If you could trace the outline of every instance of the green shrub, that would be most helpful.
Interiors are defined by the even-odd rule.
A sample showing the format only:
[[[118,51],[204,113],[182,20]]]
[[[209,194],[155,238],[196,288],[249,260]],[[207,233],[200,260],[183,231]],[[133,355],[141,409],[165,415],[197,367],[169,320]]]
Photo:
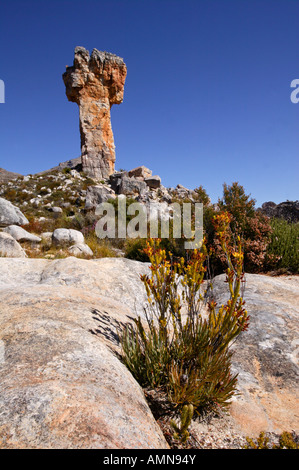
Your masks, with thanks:
[[[136,320],[135,325],[127,327],[122,335],[122,353],[124,362],[139,383],[144,387],[157,388],[166,395],[174,411],[182,413],[186,406],[192,405],[195,413],[199,414],[203,411],[214,410],[228,406],[232,397],[236,390],[237,376],[231,373],[231,353],[229,346],[232,340],[248,328],[248,317],[240,291],[243,274],[243,255],[240,240],[237,251],[230,249],[229,218],[228,214],[221,214],[216,217],[217,234],[228,261],[227,278],[230,294],[230,301],[218,308],[212,298],[208,304],[208,314],[205,318],[201,313],[207,291],[202,289],[206,268],[207,251],[204,243],[201,250],[191,250],[187,261],[183,258],[176,262],[160,247],[161,240],[148,240],[145,251],[151,263],[151,276],[141,276],[148,298],[148,304],[145,310],[146,322],[143,323],[140,317]]]
[[[299,223],[290,223],[282,219],[272,219],[271,222],[272,232],[270,242],[267,248],[267,256],[268,268],[283,271],[289,271],[293,273],[298,273],[299,265]]]
[[[127,238],[125,242],[125,257],[131,259],[144,262],[149,262],[149,258],[145,250],[147,245],[147,240],[144,238],[139,238],[131,239]],[[180,239],[168,238],[163,238],[160,243],[160,247],[166,251],[168,259],[170,259],[169,252],[173,258],[183,257],[187,256],[183,246],[184,240]]]
[[[55,190],[54,192],[53,190],[51,197],[53,201],[65,201],[66,197],[66,192],[62,190]]]
[[[145,252],[144,250],[146,247],[146,239],[138,238],[136,239],[127,239],[125,242],[125,257],[129,259],[132,259],[137,261],[148,262],[149,260],[148,256]]]
[[[174,431],[174,438],[180,440],[182,444],[186,443],[189,437],[189,434],[188,429],[191,423],[192,417],[193,417],[194,409],[193,405],[188,404],[190,405],[185,405],[182,410],[180,418],[180,425],[179,425],[173,420],[172,419],[170,423]]]

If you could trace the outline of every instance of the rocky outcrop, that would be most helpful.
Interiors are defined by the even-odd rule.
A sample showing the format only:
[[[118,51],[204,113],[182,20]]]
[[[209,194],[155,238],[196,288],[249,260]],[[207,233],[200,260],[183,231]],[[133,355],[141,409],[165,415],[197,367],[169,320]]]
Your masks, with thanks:
[[[0,227],[4,227],[10,225],[24,225],[29,223],[27,219],[23,214],[18,207],[14,206],[11,202],[5,199],[0,197]]]
[[[153,176],[145,178],[145,183],[152,189],[156,189],[160,187],[161,185],[161,178],[157,175],[153,175]]]
[[[135,177],[144,179],[152,176],[152,171],[146,167],[144,166],[139,166],[129,171],[128,174],[129,177]]]
[[[69,100],[79,105],[80,123],[82,170],[91,177],[100,178],[106,178],[114,172],[115,158],[115,148],[111,122],[110,109],[113,104],[120,104],[123,100],[124,87],[127,70],[123,59],[113,54],[93,49],[91,55],[84,47],[76,47],[73,66],[67,68],[63,78],[66,88],[66,94]]]
[[[167,448],[166,442],[150,411],[140,387],[119,359],[118,333],[121,327],[136,315],[135,308],[142,313],[143,294],[139,274],[144,273],[147,267],[134,261],[109,259],[86,261],[71,257],[63,260],[51,261],[38,259],[22,260],[1,259],[0,280],[0,431],[0,448],[111,449],[150,449]]]
[[[94,208],[99,204],[107,201],[110,199],[114,199],[115,197],[115,193],[112,189],[112,188],[106,185],[101,184],[101,185],[90,186],[87,188],[85,204],[85,209],[90,209]]]
[[[262,204],[261,208],[257,209],[265,215],[271,218],[281,218],[287,220],[288,222],[295,223],[299,221],[299,201],[286,201],[279,204],[275,204],[274,202],[270,201]]]
[[[39,259],[0,259],[0,427],[1,431],[0,444],[2,448],[166,448],[167,444],[151,414],[141,389],[119,359],[119,334],[124,325],[143,313],[143,308],[146,297],[139,275],[149,272],[148,264],[119,258],[110,258],[88,261],[71,257],[66,259],[51,261]],[[246,279],[246,305],[250,315],[250,328],[234,343],[233,371],[239,373],[237,394],[224,420],[231,436],[247,435],[256,436],[260,431],[281,432],[285,430],[299,430],[297,385],[298,375],[298,276],[272,278],[268,276],[247,274]],[[222,275],[215,279],[214,290],[217,301],[224,302],[227,294],[227,286]],[[206,441],[212,438],[213,421],[204,430],[203,423],[196,421],[191,426]]]
[[[112,188],[117,195],[122,194],[128,196],[141,196],[145,195],[148,189],[146,183],[142,179],[136,178],[133,176],[129,176],[128,172],[124,171],[122,172],[116,172],[110,176],[109,182]]]

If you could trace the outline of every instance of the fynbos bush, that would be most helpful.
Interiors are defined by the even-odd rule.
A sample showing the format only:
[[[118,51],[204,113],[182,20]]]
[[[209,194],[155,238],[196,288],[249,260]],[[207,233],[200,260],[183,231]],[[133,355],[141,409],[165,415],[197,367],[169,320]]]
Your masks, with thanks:
[[[141,279],[146,289],[148,305],[145,310],[146,322],[138,318],[135,327],[127,327],[122,337],[123,360],[136,379],[142,386],[157,389],[167,396],[173,411],[182,413],[186,406],[192,405],[192,410],[199,415],[204,410],[215,410],[228,406],[232,397],[236,390],[237,376],[231,374],[231,357],[230,344],[241,332],[247,329],[249,319],[240,293],[243,276],[243,255],[240,238],[236,249],[232,248],[231,237],[229,230],[230,218],[226,212],[215,216],[216,233],[227,260],[226,274],[230,297],[226,304],[219,307],[212,298],[206,302],[210,281],[203,288],[206,269],[207,251],[204,243],[201,250],[191,250],[187,260],[183,258],[175,262],[160,246],[160,240],[149,240],[145,250],[151,262],[151,276],[143,275]],[[205,304],[208,311],[206,316],[203,311]]]

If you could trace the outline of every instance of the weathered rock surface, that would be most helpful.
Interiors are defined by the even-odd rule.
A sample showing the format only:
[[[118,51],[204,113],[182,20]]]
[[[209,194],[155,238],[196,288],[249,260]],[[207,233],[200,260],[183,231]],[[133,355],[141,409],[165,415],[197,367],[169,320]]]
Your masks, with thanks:
[[[145,178],[145,182],[150,188],[155,189],[159,188],[161,184],[161,178],[157,175],[153,175],[153,176]]]
[[[29,223],[27,219],[20,210],[19,208],[14,205],[9,201],[1,197],[0,198],[0,227],[4,227],[10,225],[24,225]]]
[[[138,275],[147,271],[147,266],[134,261],[119,259],[105,259],[88,261],[70,257],[64,260],[50,261],[38,259],[21,260],[1,259],[0,284],[0,447],[5,448],[93,448],[148,449],[167,448],[166,442],[148,407],[141,389],[118,357],[118,329],[135,316],[134,303],[140,312],[144,299],[143,289]]]
[[[58,228],[60,229],[55,229],[53,233],[52,234],[52,239],[53,243],[58,245],[69,244],[73,243],[76,244],[80,243],[84,243],[84,237],[82,233],[77,230],[72,229]]]
[[[83,47],[76,47],[73,66],[66,69],[63,78],[66,88],[66,94],[69,100],[79,105],[80,123],[82,170],[91,177],[100,178],[105,178],[114,172],[115,158],[115,148],[111,122],[110,109],[113,104],[120,104],[123,100],[124,87],[127,71],[126,66],[122,58],[107,52],[101,52],[94,48],[91,54]]]
[[[111,175],[109,180],[111,187],[117,195],[136,196],[142,196],[146,194],[148,190],[146,183],[142,179],[138,179],[132,176],[130,177],[127,172],[116,172],[112,175]]]
[[[94,208],[99,204],[103,202],[105,202],[112,198],[115,198],[115,194],[113,190],[109,186],[105,185],[101,185],[89,186],[87,189],[85,203],[85,209],[90,209]]]
[[[73,255],[75,256],[79,256],[84,255],[93,256],[93,252],[89,246],[87,244],[83,243],[77,243],[79,244],[72,245],[72,246],[68,248],[68,252]]]
[[[57,213],[61,213],[63,212],[62,208],[55,206],[52,207],[51,205],[48,209],[51,212]]]
[[[129,171],[128,174],[131,177],[140,177],[144,179],[144,178],[151,177],[152,175],[152,171],[146,167],[142,165],[142,166],[137,167]]]
[[[41,238],[35,235],[16,225],[11,225],[3,229],[3,232],[9,233],[15,240],[22,242],[22,241],[39,242],[41,241]]]
[[[117,190],[117,194],[121,194],[130,196],[134,196],[143,195],[146,193],[147,189],[146,183],[144,181],[140,181],[134,178],[132,178],[124,176],[125,177],[121,178],[120,183]]]
[[[41,238],[46,241],[48,242],[52,242],[52,236],[53,232],[45,232],[41,233]]]
[[[21,246],[9,233],[1,232],[0,233],[0,257],[21,258],[26,257],[26,253],[25,252]]]
[[[250,316],[250,325],[248,330],[241,335],[234,345],[233,368],[238,374],[238,385],[240,396],[236,396],[233,401],[230,412],[234,420],[236,428],[247,435],[257,436],[260,431],[278,432],[294,430],[298,433],[299,429],[298,394],[299,360],[299,276],[275,277],[253,274],[246,274],[245,306]],[[227,285],[223,282],[226,276],[222,275],[216,278],[214,293],[217,301],[223,303],[227,297]]]

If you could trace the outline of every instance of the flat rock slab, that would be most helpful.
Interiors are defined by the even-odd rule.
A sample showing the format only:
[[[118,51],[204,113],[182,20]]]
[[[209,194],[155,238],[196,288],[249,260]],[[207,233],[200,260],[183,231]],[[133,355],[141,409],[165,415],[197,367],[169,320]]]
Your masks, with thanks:
[[[246,302],[245,306],[250,316],[250,328],[239,337],[233,347],[233,372],[238,374],[238,386],[239,396],[234,397],[230,411],[237,428],[246,435],[257,436],[260,431],[277,432],[289,431],[293,430],[299,433],[299,396],[298,392],[299,364],[299,276],[287,276],[273,277],[255,274],[247,274],[246,278],[244,298]],[[226,276],[222,275],[215,278],[214,293],[219,304],[224,302],[227,297],[227,284],[223,282]]]
[[[132,320],[134,313],[125,303],[120,301],[121,294],[116,284],[112,297],[104,296],[107,284],[101,285],[103,262],[90,263],[73,257],[57,262],[31,259],[28,264],[9,259],[1,259],[0,310],[0,381],[1,385],[0,404],[0,447],[5,448],[155,448],[167,448],[167,444],[150,411],[140,387],[118,357],[118,332],[121,327]],[[138,273],[134,279],[138,284]],[[83,275],[86,279],[81,286]],[[85,288],[88,282],[91,289]],[[129,293],[131,279],[128,283]]]

